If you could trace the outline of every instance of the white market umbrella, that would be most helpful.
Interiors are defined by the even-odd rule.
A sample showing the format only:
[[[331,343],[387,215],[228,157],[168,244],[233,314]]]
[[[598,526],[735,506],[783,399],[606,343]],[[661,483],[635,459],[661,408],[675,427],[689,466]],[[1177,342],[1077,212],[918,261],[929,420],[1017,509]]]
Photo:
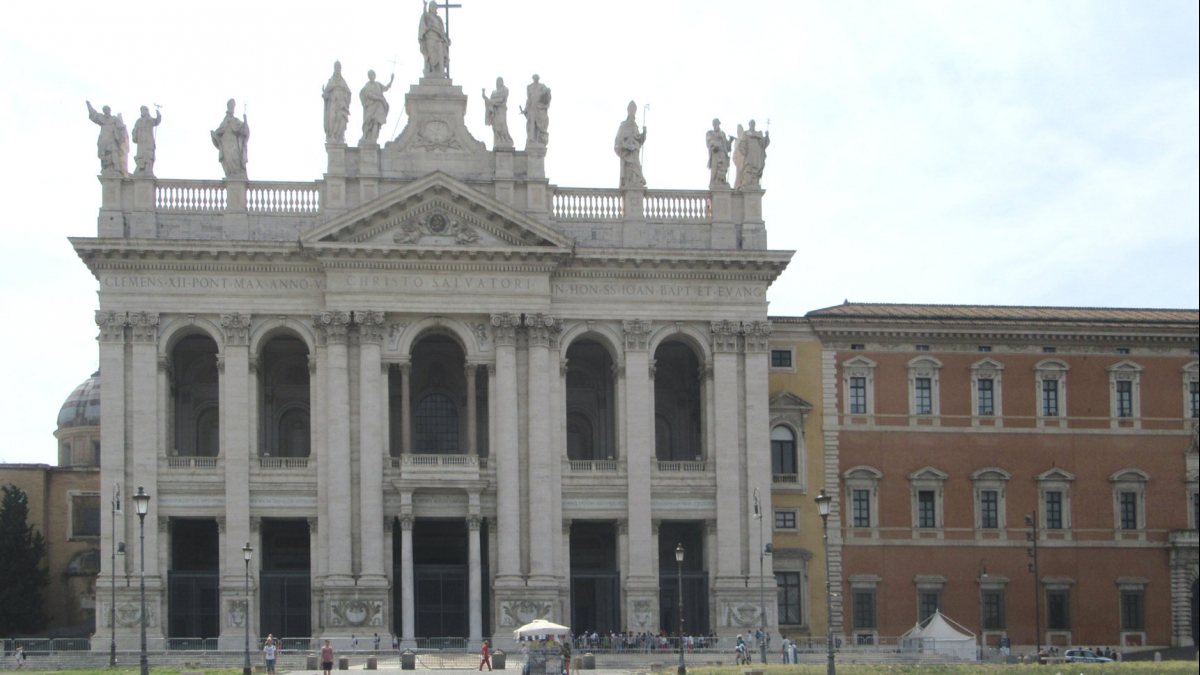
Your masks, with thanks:
[[[551,636],[567,636],[571,633],[569,628],[543,619],[537,619],[514,630],[514,637],[516,638],[540,636],[544,635]]]

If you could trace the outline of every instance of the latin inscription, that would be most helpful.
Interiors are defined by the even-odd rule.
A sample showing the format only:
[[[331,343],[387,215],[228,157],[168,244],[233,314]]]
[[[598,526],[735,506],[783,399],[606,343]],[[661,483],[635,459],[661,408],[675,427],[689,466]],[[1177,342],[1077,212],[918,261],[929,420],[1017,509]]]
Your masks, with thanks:
[[[298,291],[302,292],[324,290],[325,284],[324,279],[197,276],[106,276],[101,279],[102,287],[107,290],[136,290],[140,289],[167,290],[244,291],[268,291],[275,292]]]
[[[700,285],[681,285],[654,283],[578,282],[560,282],[552,285],[554,294],[560,296],[589,297],[646,297],[669,298],[696,298],[761,299],[765,297],[765,288],[760,286]]]
[[[444,276],[368,275],[353,275],[343,278],[347,288],[357,290],[431,290],[484,292],[491,291],[534,291],[532,280],[528,278],[461,276]]]

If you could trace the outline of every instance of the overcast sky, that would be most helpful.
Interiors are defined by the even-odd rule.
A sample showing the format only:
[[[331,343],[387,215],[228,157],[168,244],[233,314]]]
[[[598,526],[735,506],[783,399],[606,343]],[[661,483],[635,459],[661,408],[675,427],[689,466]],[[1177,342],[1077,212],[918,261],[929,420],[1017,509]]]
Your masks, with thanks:
[[[644,171],[651,189],[707,187],[705,133],[716,116],[730,132],[751,119],[770,131],[764,206],[770,247],[798,251],[769,294],[772,315],[797,315],[847,299],[859,301],[1196,308],[1200,303],[1198,249],[1198,20],[1195,0],[859,2],[557,1],[460,0],[450,19],[452,79],[470,96],[467,126],[491,147],[479,93],[501,75],[513,92],[508,118],[518,147],[525,145],[518,105],[533,72],[553,90],[547,175],[560,186],[616,187],[619,167],[610,144],[629,100],[648,105]],[[83,101],[112,106],[132,126],[140,105],[162,105],[156,173],[161,178],[219,179],[222,175],[208,132],[220,123],[228,97],[250,116],[250,180],[316,180],[325,169],[320,91],[338,58],[355,93],[373,67],[384,81],[395,72],[387,138],[403,128],[403,94],[422,70],[416,35],[421,2],[78,1],[9,3],[0,27],[0,72],[5,86],[0,136],[5,245],[0,250],[0,291],[9,324],[0,334],[0,462],[55,462],[55,414],[72,389],[97,367],[95,281],[66,242],[68,236],[95,236],[100,195],[94,126]],[[362,108],[354,101],[347,138],[357,142]]]

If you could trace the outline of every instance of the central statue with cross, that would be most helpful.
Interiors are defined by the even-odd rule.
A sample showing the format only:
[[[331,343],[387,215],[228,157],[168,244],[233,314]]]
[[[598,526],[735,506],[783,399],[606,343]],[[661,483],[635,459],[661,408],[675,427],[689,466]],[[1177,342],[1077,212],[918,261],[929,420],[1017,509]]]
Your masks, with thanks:
[[[449,9],[462,7],[458,4],[452,4],[447,0],[440,4],[435,0],[431,0],[422,14],[419,25],[418,40],[421,52],[424,58],[423,77],[428,78],[449,78],[449,49],[450,45],[449,28]],[[439,7],[447,10],[445,22],[438,13]]]

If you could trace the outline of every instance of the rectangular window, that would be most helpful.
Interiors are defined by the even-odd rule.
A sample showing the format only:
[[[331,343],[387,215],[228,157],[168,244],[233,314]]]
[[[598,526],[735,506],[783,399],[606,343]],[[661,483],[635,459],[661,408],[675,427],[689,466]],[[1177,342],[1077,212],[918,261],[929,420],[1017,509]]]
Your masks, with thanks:
[[[919,612],[918,621],[924,621],[935,614],[940,608],[940,601],[941,593],[937,591],[919,590],[918,605]]]
[[[775,529],[796,529],[796,512],[791,510],[775,510]]]
[[[1122,530],[1138,530],[1137,493],[1132,491],[1121,491],[1119,494],[1120,526]]]
[[[919,377],[915,379],[915,414],[922,415],[927,415],[932,414],[932,382],[931,378]]]
[[[874,589],[864,590],[853,590],[853,628],[858,629],[873,629],[877,628],[876,611],[876,594]]]
[[[771,366],[777,368],[788,368],[792,367],[792,354],[791,350],[785,349],[777,349],[775,350],[771,350]]]
[[[1133,383],[1127,380],[1116,381],[1116,393],[1117,397],[1116,406],[1116,411],[1117,417],[1126,418],[1133,416],[1133,393],[1132,389]]]
[[[75,495],[71,497],[72,519],[72,537],[100,537],[100,508],[98,495]]]
[[[866,377],[850,377],[850,414],[866,414],[867,410],[867,406]]]
[[[921,352],[926,352],[930,351],[929,345],[923,344],[915,344],[915,350]]]
[[[801,577],[799,572],[776,572],[777,584],[777,599],[779,615],[779,623],[787,625],[798,625],[803,623],[801,601]]]
[[[850,349],[857,351],[865,350],[865,345],[861,343],[854,343],[850,345]]]
[[[922,490],[918,492],[918,528],[936,528],[936,523],[935,494],[930,490]]]
[[[993,350],[992,346],[988,345],[978,345],[978,351],[986,353],[988,352],[992,352]]]
[[[991,416],[995,414],[994,397],[994,380],[990,378],[982,378],[977,381],[978,416]]]
[[[1144,595],[1144,591],[1138,590],[1121,591],[1120,599],[1121,605],[1121,629],[1128,631],[1140,631],[1145,630]]]
[[[852,515],[853,527],[861,527],[859,528],[871,527],[870,506],[870,491],[867,489],[852,489]]]
[[[1044,508],[1045,522],[1044,527],[1047,529],[1058,530],[1063,529],[1064,524],[1063,513],[1063,493],[1060,491],[1046,491],[1044,494]]]
[[[1047,379],[1042,381],[1042,416],[1047,417],[1055,417],[1059,416],[1059,389],[1057,380],[1051,380]]]
[[[1070,614],[1069,591],[1061,590],[1046,591],[1047,629],[1053,631],[1065,631],[1071,629]]]
[[[1004,630],[1006,626],[1005,621],[1004,594],[1003,590],[986,590],[981,593],[982,626],[984,630]]]
[[[1194,419],[1200,418],[1200,382],[1194,381],[1189,383],[1190,411],[1190,417]]]
[[[980,524],[982,529],[995,529],[999,528],[999,492],[996,490],[982,490],[980,493]]]
[[[1043,346],[1042,351],[1044,353],[1055,353],[1057,352],[1057,348],[1053,346]]]

